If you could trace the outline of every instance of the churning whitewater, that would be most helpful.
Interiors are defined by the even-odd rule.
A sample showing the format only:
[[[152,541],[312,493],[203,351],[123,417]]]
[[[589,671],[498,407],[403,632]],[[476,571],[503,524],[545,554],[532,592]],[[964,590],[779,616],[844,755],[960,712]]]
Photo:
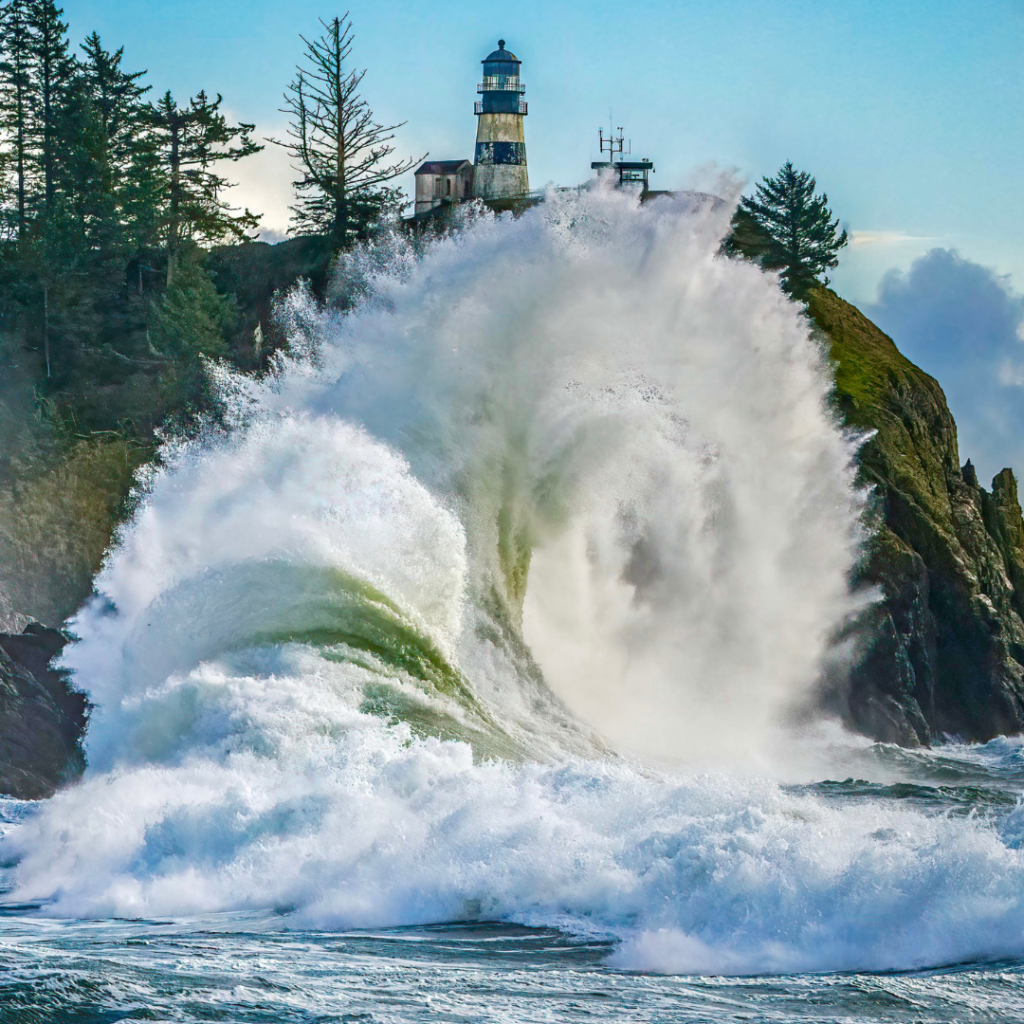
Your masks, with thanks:
[[[362,296],[347,314],[320,309],[300,290],[283,302],[291,351],[263,381],[221,375],[229,424],[167,449],[76,622],[66,663],[93,702],[86,779],[26,816],[2,839],[16,901],[41,901],[54,917],[147,917],[275,910],[281,928],[345,929],[473,920],[514,922],[615,939],[614,966],[669,972],[729,973],[909,967],[1024,953],[1024,816],[952,816],[878,798],[842,805],[768,779],[794,720],[804,722],[839,628],[865,599],[847,584],[864,537],[852,462],[858,439],[845,435],[830,409],[828,360],[798,308],[756,267],[719,256],[730,204],[691,194],[640,205],[630,194],[600,188],[555,195],[517,219],[469,216],[456,234],[426,242],[387,235],[342,268],[343,286]]]

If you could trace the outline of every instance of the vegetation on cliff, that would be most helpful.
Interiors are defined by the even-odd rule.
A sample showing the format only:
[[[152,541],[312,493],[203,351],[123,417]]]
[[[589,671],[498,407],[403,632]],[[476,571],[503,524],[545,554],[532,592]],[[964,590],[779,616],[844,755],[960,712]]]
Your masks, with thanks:
[[[406,166],[388,162],[390,129],[377,125],[357,90],[364,73],[347,70],[351,26],[343,18],[330,23],[327,37],[310,45],[309,57],[330,56],[333,79],[321,80],[326,64],[298,73],[295,154],[304,175],[296,184],[301,230],[318,232],[272,247],[256,240],[259,215],[230,205],[228,168],[261,150],[252,124],[233,123],[224,115],[222,95],[202,91],[180,103],[167,91],[153,99],[146,72],[131,69],[122,49],[109,49],[95,32],[75,52],[61,10],[52,0],[8,0],[0,5],[0,432],[0,628],[20,625],[26,616],[58,624],[86,598],[114,527],[123,515],[134,469],[155,455],[157,430],[184,430],[218,415],[217,401],[209,386],[208,360],[221,360],[243,371],[259,371],[284,340],[271,315],[272,294],[302,278],[320,295],[338,249],[365,235],[382,210],[400,202],[398,192],[385,184]],[[345,228],[330,234],[339,217]]]

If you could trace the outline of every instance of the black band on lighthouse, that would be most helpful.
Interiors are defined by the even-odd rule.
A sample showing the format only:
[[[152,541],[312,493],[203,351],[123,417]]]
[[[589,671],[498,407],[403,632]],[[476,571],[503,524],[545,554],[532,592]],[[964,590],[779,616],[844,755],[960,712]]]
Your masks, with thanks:
[[[475,161],[477,165],[522,165],[526,163],[526,157],[525,144],[517,142],[478,142],[476,146]]]

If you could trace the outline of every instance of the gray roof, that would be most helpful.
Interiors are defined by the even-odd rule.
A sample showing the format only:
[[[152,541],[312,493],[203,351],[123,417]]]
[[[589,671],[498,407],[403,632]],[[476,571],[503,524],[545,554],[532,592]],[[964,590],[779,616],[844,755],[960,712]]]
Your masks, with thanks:
[[[458,160],[432,161],[426,161],[415,171],[415,175],[427,174],[428,175],[436,175],[453,174],[457,172],[464,166],[468,165],[472,166],[467,159],[462,159]]]

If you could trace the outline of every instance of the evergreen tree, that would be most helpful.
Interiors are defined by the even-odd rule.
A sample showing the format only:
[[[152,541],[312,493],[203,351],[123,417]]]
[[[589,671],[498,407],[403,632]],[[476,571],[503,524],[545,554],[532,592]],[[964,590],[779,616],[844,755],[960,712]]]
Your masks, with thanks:
[[[26,299],[26,311],[34,311],[47,379],[70,372],[80,349],[98,329],[98,318],[89,298],[88,253],[82,200],[92,186],[87,157],[88,114],[76,63],[70,51],[66,25],[61,19],[63,11],[50,0],[31,0],[28,6],[30,34],[32,126],[37,185],[32,204],[32,216],[22,248],[24,279],[35,295]]]
[[[233,303],[218,292],[208,272],[203,268],[201,252],[190,246],[182,255],[174,284],[164,293],[155,313],[153,324],[153,339],[162,354],[187,362],[195,362],[203,358],[218,358],[226,354],[225,331],[229,326],[234,315]]]
[[[53,212],[57,196],[57,184],[60,162],[62,144],[67,141],[60,130],[68,97],[74,83],[75,63],[69,51],[66,22],[60,21],[64,10],[57,7],[52,0],[29,0],[27,7],[29,38],[30,78],[34,107],[34,125],[42,183],[44,209],[48,215]]]
[[[838,252],[848,243],[847,231],[838,231],[839,219],[833,219],[826,194],[815,195],[816,181],[809,173],[796,171],[791,162],[786,162],[774,178],[765,177],[757,186],[755,196],[742,199],[733,222],[733,232],[725,247],[726,251],[755,259],[768,268],[780,270],[783,285],[790,294],[801,298],[825,271],[838,265]]]
[[[150,264],[159,262],[159,253],[165,249],[165,208],[168,190],[166,168],[158,135],[152,129],[147,115],[147,128],[135,135],[132,160],[124,179],[120,196],[125,244],[128,251],[134,254],[135,272],[138,278],[144,271],[153,278],[156,268]]]
[[[225,201],[221,195],[231,183],[215,170],[221,161],[237,161],[263,149],[251,137],[254,124],[229,125],[220,110],[222,96],[211,101],[204,91],[192,98],[186,107],[180,109],[168,91],[150,112],[166,162],[167,174],[164,190],[163,226],[167,257],[167,286],[171,286],[184,245],[189,242],[213,244],[232,238],[242,240],[258,225],[259,216],[246,209],[240,212]]]
[[[28,119],[26,160],[26,221],[20,246],[21,282],[25,293],[22,304],[43,357],[47,379],[58,365],[68,366],[73,343],[65,329],[74,322],[64,297],[72,293],[81,294],[84,246],[82,213],[75,205],[82,192],[81,173],[81,120],[76,63],[70,52],[66,23],[62,19],[63,11],[51,0],[27,0],[24,13],[27,32],[27,105]]]
[[[395,206],[400,193],[386,184],[412,168],[419,160],[388,160],[395,148],[390,143],[401,124],[386,127],[376,122],[366,101],[359,95],[359,87],[367,71],[346,70],[353,43],[352,25],[346,16],[321,22],[325,32],[313,41],[300,37],[306,46],[305,63],[297,66],[297,75],[285,94],[286,105],[281,111],[292,116],[287,141],[269,140],[287,149],[302,177],[294,183],[298,199],[292,208],[294,225],[300,233],[331,234],[336,249],[345,248],[387,205]]]
[[[147,168],[151,148],[145,106],[141,100],[150,87],[140,82],[146,72],[127,72],[122,68],[123,48],[113,52],[105,50],[98,35],[94,32],[84,41],[80,77],[85,108],[83,118],[88,126],[87,158],[91,175],[85,206],[90,236],[95,246],[106,253],[122,250],[129,241],[129,184],[134,174]]]
[[[166,359],[161,378],[161,387],[167,407],[178,415],[192,416],[209,410],[214,401],[210,379],[206,367],[207,360],[222,358],[227,350],[225,335],[237,316],[234,301],[218,292],[211,277],[202,264],[202,253],[190,244],[182,251],[174,279],[156,308],[153,320],[153,339],[160,355]]]
[[[31,166],[31,59],[29,47],[30,32],[28,17],[29,0],[8,0],[0,12],[0,127],[10,148],[10,173],[14,175],[15,220],[18,237],[24,237],[28,215]]]

